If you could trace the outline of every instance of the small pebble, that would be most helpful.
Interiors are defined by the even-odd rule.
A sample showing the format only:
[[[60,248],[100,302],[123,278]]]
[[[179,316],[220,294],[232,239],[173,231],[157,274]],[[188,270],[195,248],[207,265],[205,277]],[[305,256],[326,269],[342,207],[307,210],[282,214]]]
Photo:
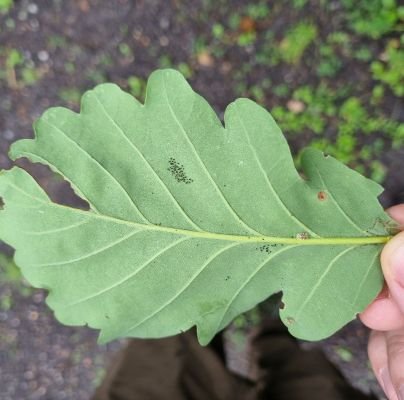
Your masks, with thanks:
[[[34,378],[34,373],[31,371],[26,371],[24,374],[24,378],[28,380],[30,380]]]
[[[15,137],[14,132],[9,129],[6,129],[5,133],[4,131],[4,139],[9,140],[13,140]]]
[[[23,10],[19,12],[18,15],[18,19],[21,21],[25,21],[27,19],[28,15],[26,11],[24,10]]]
[[[164,47],[168,46],[169,42],[169,41],[168,37],[164,36],[160,37],[159,41],[160,45]]]
[[[33,3],[30,3],[27,7],[27,9],[28,13],[33,14],[37,14],[38,12],[38,8],[37,4]]]
[[[30,22],[31,29],[34,31],[37,31],[39,28],[39,21],[36,19],[32,19]]]
[[[31,311],[33,312],[30,312],[28,318],[32,321],[36,321],[38,319],[39,315],[39,313],[35,311]]]
[[[46,50],[42,50],[40,51],[39,51],[37,55],[39,60],[42,62],[45,62],[49,60],[49,54]]]
[[[164,16],[160,18],[159,24],[161,28],[161,29],[165,30],[169,28],[170,24],[170,20],[166,17]]]

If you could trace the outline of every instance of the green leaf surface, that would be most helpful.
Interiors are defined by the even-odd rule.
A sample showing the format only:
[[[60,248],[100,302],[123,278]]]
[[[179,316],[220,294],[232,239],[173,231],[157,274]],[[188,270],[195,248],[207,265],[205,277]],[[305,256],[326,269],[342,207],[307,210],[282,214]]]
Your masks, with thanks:
[[[285,138],[269,113],[249,99],[239,99],[229,105],[225,114],[225,128],[205,100],[194,92],[179,72],[161,69],[150,76],[144,105],[112,84],[101,84],[83,96],[80,114],[61,108],[50,108],[35,124],[36,139],[16,141],[9,152],[13,159],[23,157],[48,165],[66,178],[79,196],[88,202],[90,210],[86,211],[55,204],[27,172],[17,167],[0,174],[0,195],[6,205],[0,213],[0,238],[16,249],[15,261],[32,285],[50,290],[46,301],[62,324],[85,325],[99,329],[102,342],[125,336],[154,338],[177,334],[196,325],[200,343],[206,344],[237,315],[250,309],[276,292],[283,291],[284,308],[279,313],[293,335],[310,340],[323,339],[354,318],[377,294],[383,283],[379,262],[380,247],[388,240],[390,220],[376,200],[383,188],[333,159],[311,148],[302,155],[303,179],[296,170]]]

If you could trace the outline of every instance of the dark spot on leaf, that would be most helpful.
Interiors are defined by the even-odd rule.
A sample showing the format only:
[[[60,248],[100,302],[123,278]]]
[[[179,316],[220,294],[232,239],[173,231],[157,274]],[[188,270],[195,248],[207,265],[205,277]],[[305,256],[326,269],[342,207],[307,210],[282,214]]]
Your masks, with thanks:
[[[281,301],[279,307],[279,309],[283,310],[285,307],[285,305],[283,301]]]
[[[318,200],[323,201],[327,199],[327,193],[323,191],[319,191],[321,192],[318,192],[317,196]]]
[[[272,245],[266,244],[262,246],[261,245],[258,249],[262,252],[265,252],[270,254],[272,252],[270,248],[271,246],[272,248]]]
[[[228,281],[231,277],[230,276],[226,276],[225,279],[225,281]]]
[[[173,176],[176,180],[177,182],[182,183],[189,184],[193,182],[193,179],[187,176],[184,165],[178,162],[172,157],[168,160],[169,166],[167,169]]]
[[[0,210],[2,210],[3,209],[5,204],[2,197],[0,197]]]
[[[110,319],[109,315],[105,315],[106,320],[107,319]]]

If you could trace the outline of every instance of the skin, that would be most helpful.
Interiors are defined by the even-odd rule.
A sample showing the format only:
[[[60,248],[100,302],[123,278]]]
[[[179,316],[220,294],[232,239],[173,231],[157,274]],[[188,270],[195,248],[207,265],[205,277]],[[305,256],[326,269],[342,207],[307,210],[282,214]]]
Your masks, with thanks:
[[[360,316],[363,323],[372,329],[368,345],[369,358],[376,377],[390,400],[404,400],[404,204],[390,208],[387,212],[403,227],[403,231],[397,235],[385,245],[381,255],[381,262],[386,284],[383,290],[376,299]]]

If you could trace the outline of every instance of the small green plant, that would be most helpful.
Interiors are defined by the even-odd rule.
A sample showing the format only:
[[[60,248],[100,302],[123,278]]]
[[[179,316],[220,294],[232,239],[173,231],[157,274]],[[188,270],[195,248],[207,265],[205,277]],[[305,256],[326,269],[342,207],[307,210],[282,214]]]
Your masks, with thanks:
[[[226,109],[223,125],[205,100],[193,91],[181,74],[172,70],[159,70],[148,79],[145,105],[112,84],[101,84],[83,96],[80,115],[63,108],[50,108],[35,124],[36,139],[16,141],[9,150],[12,160],[22,157],[48,165],[67,179],[76,192],[90,206],[87,211],[54,203],[29,174],[19,167],[0,172],[0,194],[5,205],[0,212],[0,238],[16,249],[16,259],[26,279],[34,285],[50,290],[47,302],[61,322],[70,325],[87,325],[101,330],[100,341],[105,342],[121,336],[160,337],[177,334],[196,325],[200,343],[205,344],[239,314],[250,309],[274,293],[283,292],[281,318],[295,336],[311,340],[324,338],[352,319],[372,301],[384,284],[378,257],[382,247],[398,229],[376,199],[382,190],[380,186],[318,150],[308,149],[301,153],[300,163],[305,179],[298,173],[284,137],[270,114],[250,99],[238,99]],[[347,118],[362,119],[362,110],[356,99],[349,99],[342,109]],[[314,94],[307,87],[295,93],[296,101],[310,101]],[[334,114],[334,110],[322,105],[326,113]],[[323,88],[321,96],[328,96],[328,89]]]
[[[215,23],[212,27],[212,34],[214,38],[220,40],[224,36],[225,30],[224,32],[224,27],[220,24],[219,23]]]
[[[0,0],[0,13],[6,14],[5,13],[9,12],[14,5],[14,1],[12,0]]]
[[[22,87],[34,85],[38,81],[41,79],[42,75],[39,69],[35,67],[32,61],[28,61],[24,59],[22,52],[17,49],[11,48],[13,49],[0,51],[0,56],[2,52],[5,57],[5,68],[3,72],[4,73],[0,73],[0,78],[7,80],[9,86],[13,89],[18,89]]]
[[[401,46],[399,41],[393,40],[390,41],[385,53],[387,58],[385,62],[377,61],[372,62],[371,69],[374,79],[382,82],[389,86],[390,88],[396,96],[400,97],[404,96],[404,48]]]
[[[127,80],[128,86],[131,94],[136,97],[140,98],[144,98],[146,86],[144,80],[136,76],[130,76]]]
[[[294,64],[298,64],[305,51],[315,39],[317,35],[318,31],[316,26],[312,23],[308,22],[301,22],[289,30],[284,38],[281,42],[279,47],[280,55],[283,60],[288,63]]]
[[[21,278],[21,273],[18,267],[17,267],[12,259],[4,254],[5,253],[0,252],[0,277],[2,282],[20,282]]]
[[[123,42],[124,43],[120,43],[118,47],[120,52],[122,56],[127,57],[129,57],[128,58],[133,56],[133,53],[131,48],[128,44]]]
[[[74,88],[64,88],[66,89],[61,89],[59,92],[59,98],[65,102],[74,105],[78,104],[80,100],[81,95],[78,89]]]
[[[347,19],[353,30],[359,34],[368,36],[374,39],[378,39],[385,34],[394,31],[397,23],[404,20],[404,7],[397,4],[396,0],[380,0],[364,1],[358,2],[354,0],[341,0],[347,12]]]

